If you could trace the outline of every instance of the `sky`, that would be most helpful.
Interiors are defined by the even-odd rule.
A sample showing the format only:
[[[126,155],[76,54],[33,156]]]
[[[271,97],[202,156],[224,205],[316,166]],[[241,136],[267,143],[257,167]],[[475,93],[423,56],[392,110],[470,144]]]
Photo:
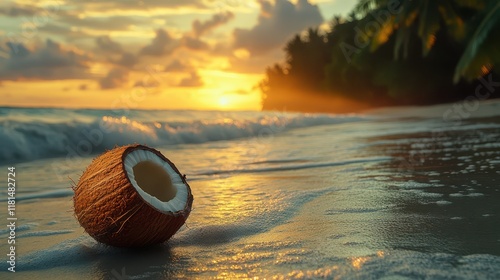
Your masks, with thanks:
[[[175,109],[218,110],[259,110],[261,106],[261,95],[257,85],[264,78],[265,68],[284,60],[283,47],[290,38],[310,27],[325,27],[334,15],[347,15],[357,1],[350,0],[219,0],[91,0],[87,1],[71,0],[3,0],[0,6],[0,106],[84,108]]]

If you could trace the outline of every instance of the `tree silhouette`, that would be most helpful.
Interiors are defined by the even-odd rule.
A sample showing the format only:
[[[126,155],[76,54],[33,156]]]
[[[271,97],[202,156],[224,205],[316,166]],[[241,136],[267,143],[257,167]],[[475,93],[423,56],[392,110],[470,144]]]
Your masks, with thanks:
[[[454,101],[467,97],[474,92],[474,85],[470,79],[493,72],[497,76],[494,66],[500,61],[500,37],[492,35],[500,33],[500,2],[496,0],[401,0],[399,6],[391,6],[391,0],[361,0],[347,18],[333,17],[329,31],[323,32],[316,28],[310,28],[306,31],[293,37],[284,48],[286,58],[284,63],[275,65],[266,70],[266,78],[259,84],[263,94],[263,109],[287,108],[293,110],[305,110],[305,104],[309,103],[307,111],[315,107],[310,104],[318,96],[340,97],[358,101],[375,106],[410,104],[429,104]],[[317,104],[317,108],[324,108],[325,99],[321,99],[321,104]],[[467,80],[459,80],[463,76]]]

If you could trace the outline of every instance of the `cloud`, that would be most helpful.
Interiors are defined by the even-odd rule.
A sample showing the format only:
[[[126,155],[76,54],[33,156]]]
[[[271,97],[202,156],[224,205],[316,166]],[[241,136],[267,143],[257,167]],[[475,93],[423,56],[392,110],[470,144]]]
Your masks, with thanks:
[[[132,67],[136,65],[139,61],[138,57],[132,53],[126,52],[122,54],[121,58],[117,61],[116,60],[116,64],[126,67]]]
[[[91,35],[85,32],[80,29],[73,29],[69,26],[65,26],[58,24],[53,24],[49,23],[41,26],[37,29],[43,32],[52,34],[67,38],[68,39],[72,39],[72,40],[85,38]]]
[[[116,30],[121,31],[128,30],[133,26],[153,24],[154,19],[148,16],[114,15],[117,13],[110,13],[103,16],[97,16],[87,15],[82,12],[88,12],[89,8],[95,4],[80,1],[74,5],[69,6],[65,5],[65,9],[61,7],[61,1],[49,1],[48,5],[38,7],[33,5],[26,5],[14,4],[10,6],[0,6],[0,15],[11,17],[20,17],[24,22],[28,22],[34,25],[38,28],[42,28],[52,21],[57,21],[58,23],[81,29],[104,30]],[[96,11],[102,12],[107,10],[101,9]],[[140,7],[136,3],[135,7]]]
[[[9,56],[5,58],[0,58],[0,80],[19,80],[23,79],[44,80],[82,79],[89,78],[88,70],[91,59],[88,55],[76,49],[66,48],[59,44],[51,40],[47,40],[45,44],[33,50],[28,49],[22,44],[6,43],[9,50]]]
[[[251,90],[243,89],[240,88],[240,89],[225,91],[224,94],[231,95],[235,95],[233,94],[240,95],[247,95],[251,93]]]
[[[164,72],[183,72],[190,69],[191,67],[185,63],[177,59],[174,60],[164,68]]]
[[[67,0],[66,4],[83,5],[84,2],[89,10],[97,11],[110,10],[121,10],[125,11],[132,10],[150,10],[160,8],[173,8],[188,7],[203,8],[207,8],[203,0],[167,0],[169,1],[161,0],[144,0],[140,1],[134,0],[119,0],[121,1],[111,0],[87,1],[83,2],[79,0]]]
[[[201,39],[201,37],[217,27],[226,23],[234,18],[234,14],[230,12],[221,13],[215,14],[207,21],[194,20],[192,24],[192,32],[186,32],[183,36],[179,41],[180,45],[188,49],[198,51],[210,50],[210,45]]]
[[[134,16],[111,16],[111,15],[103,17],[101,16],[92,16],[80,17],[80,11],[72,11],[70,12],[58,13],[59,16],[58,21],[75,27],[96,30],[104,30],[106,31],[111,30],[122,31],[131,29],[132,26],[147,25],[152,23],[152,19],[147,17]]]
[[[200,39],[191,37],[192,36],[187,35],[183,37],[181,41],[182,46],[183,46],[189,49],[198,51],[203,50],[207,50],[211,47],[208,44]]]
[[[123,51],[122,46],[118,43],[114,41],[108,36],[107,35],[105,36],[101,36],[96,38],[96,44],[98,48],[99,51],[107,53],[120,53]]]
[[[40,9],[34,6],[30,6],[26,5],[22,6],[20,5],[14,6],[15,5],[8,7],[6,6],[0,7],[0,15],[2,15],[12,17],[19,17],[23,16],[28,17],[33,16],[40,12]]]
[[[117,42],[112,40],[109,36],[101,36],[96,38],[96,42],[97,48],[96,52],[102,53],[107,55],[107,57],[112,56],[113,58],[108,60],[108,61],[117,65],[126,67],[130,68],[136,65],[139,61],[139,57],[131,52],[125,52],[121,44]]]
[[[177,41],[166,31],[162,29],[157,29],[155,38],[152,41],[150,45],[146,46],[139,52],[144,55],[155,56],[161,56],[170,54],[174,51],[177,46]]]
[[[177,85],[180,87],[200,87],[204,85],[204,83],[203,81],[197,72],[193,71],[194,72],[191,72],[189,77],[182,79],[180,83]]]
[[[228,22],[232,19],[234,18],[234,14],[231,12],[225,12],[223,13],[219,13],[212,16],[212,18],[206,21],[202,22],[200,20],[196,20],[192,23],[192,27],[195,37],[199,38],[217,27],[224,24]]]
[[[143,80],[139,80],[134,83],[134,87],[139,87],[151,89],[152,88],[157,88],[161,85],[160,84],[158,81],[154,81],[146,80],[148,81]]]
[[[123,85],[127,83],[128,79],[128,71],[122,68],[114,68],[109,71],[107,75],[99,80],[99,84],[102,90],[103,89],[110,89],[122,87]]]
[[[235,29],[233,35],[235,40],[234,47],[247,49],[252,55],[261,55],[275,48],[281,47],[292,35],[301,31],[308,27],[316,26],[322,23],[323,19],[317,5],[313,5],[307,0],[299,0],[296,5],[286,0],[276,0],[273,6],[271,2],[264,0],[259,0],[261,7],[261,13],[259,16],[257,25],[249,29]]]
[[[236,94],[242,95],[246,95],[250,93],[251,93],[251,91],[244,89],[239,89],[233,92]]]

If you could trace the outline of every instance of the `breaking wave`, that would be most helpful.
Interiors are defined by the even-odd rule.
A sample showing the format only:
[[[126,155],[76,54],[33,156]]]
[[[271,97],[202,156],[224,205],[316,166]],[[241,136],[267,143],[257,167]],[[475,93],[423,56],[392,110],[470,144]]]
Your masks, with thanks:
[[[98,153],[115,146],[136,143],[155,145],[193,144],[250,137],[266,137],[296,128],[361,121],[362,117],[354,116],[315,115],[307,114],[286,114],[260,113],[258,117],[251,119],[240,118],[236,115],[230,118],[225,117],[209,120],[200,119],[188,121],[152,121],[156,116],[152,114],[150,119],[142,116],[141,121],[133,120],[124,116],[120,117],[111,116],[95,117],[92,121],[74,120],[63,122],[32,120],[28,121],[22,120],[0,119],[0,164],[25,161],[62,156],[70,154],[87,155]]]

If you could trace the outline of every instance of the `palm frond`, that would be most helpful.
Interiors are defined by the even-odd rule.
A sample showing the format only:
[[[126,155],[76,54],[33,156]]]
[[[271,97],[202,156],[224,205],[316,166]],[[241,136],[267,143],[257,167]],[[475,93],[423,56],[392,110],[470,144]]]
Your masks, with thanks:
[[[395,20],[395,24],[399,27],[407,27],[413,24],[418,15],[418,9],[419,5],[417,1],[406,1],[402,3],[401,11],[397,15]]]
[[[387,6],[390,1],[388,0],[360,0],[355,6],[353,10],[356,13],[363,15],[363,16],[368,14],[374,9],[382,7],[387,7]]]
[[[421,11],[419,17],[419,21],[418,34],[422,42],[422,48],[423,56],[426,56],[430,51],[435,42],[436,34],[440,28],[440,16],[438,10],[437,4],[435,0],[424,0],[422,2]]]
[[[400,58],[401,51],[403,51],[403,59],[406,59],[408,57],[408,53],[409,43],[411,35],[411,27],[415,22],[419,14],[420,2],[416,1],[406,1],[402,3],[401,12],[397,14],[396,18],[394,19],[394,23],[398,30],[396,36],[394,51],[394,59],[397,60]]]
[[[466,48],[456,67],[454,77],[454,82],[457,83],[463,75],[464,76],[469,66],[477,55],[479,49],[489,35],[491,30],[496,24],[500,18],[500,2],[497,2],[494,6],[482,21],[471,38],[470,37],[469,43]]]
[[[355,6],[353,10],[356,13],[362,14],[362,15],[366,14],[371,10],[372,6],[373,5],[375,4],[375,0],[360,0]]]
[[[371,39],[372,40],[371,42],[370,51],[374,51],[380,47],[382,45],[386,43],[394,32],[395,28],[394,21],[395,16],[390,16],[381,26],[381,27]]]
[[[410,30],[406,27],[400,27],[397,32],[395,45],[394,50],[394,59],[397,60],[399,59],[401,50],[403,49],[404,55],[403,53],[403,58],[406,59],[408,55],[408,48],[410,36]]]
[[[465,34],[465,24],[463,18],[458,15],[457,11],[459,5],[455,5],[449,1],[442,1],[439,7],[439,11],[447,27],[449,33],[455,40],[460,41],[464,38]]]

